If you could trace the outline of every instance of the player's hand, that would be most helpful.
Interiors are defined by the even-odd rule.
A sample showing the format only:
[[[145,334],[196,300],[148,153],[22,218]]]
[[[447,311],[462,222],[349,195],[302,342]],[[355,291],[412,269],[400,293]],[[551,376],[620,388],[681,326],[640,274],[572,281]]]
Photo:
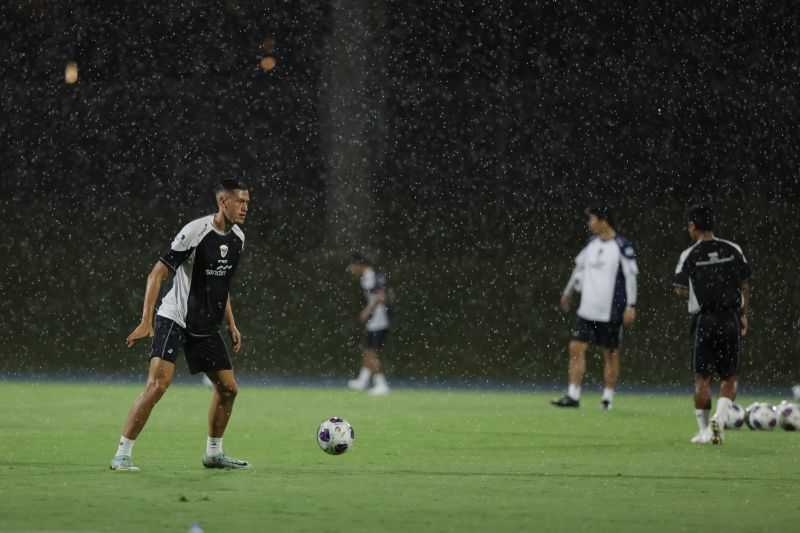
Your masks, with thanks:
[[[631,307],[627,307],[624,312],[623,319],[623,323],[625,326],[629,326],[635,321],[636,317],[636,312],[635,308]]]
[[[152,323],[143,321],[129,334],[126,340],[127,345],[129,348],[133,346],[136,341],[148,337],[153,337],[153,327]]]
[[[242,342],[242,338],[240,332],[236,326],[229,326],[229,331],[231,339],[233,352],[237,353],[241,350]]]
[[[570,297],[566,295],[562,295],[560,301],[560,306],[562,311],[566,313],[570,311],[571,304],[570,299]]]
[[[358,319],[359,317],[360,322],[364,322],[364,323],[368,321],[371,315],[371,310],[367,309],[360,313]]]
[[[740,317],[741,331],[741,335],[742,337],[746,336],[749,330],[749,325],[748,318],[745,314]]]

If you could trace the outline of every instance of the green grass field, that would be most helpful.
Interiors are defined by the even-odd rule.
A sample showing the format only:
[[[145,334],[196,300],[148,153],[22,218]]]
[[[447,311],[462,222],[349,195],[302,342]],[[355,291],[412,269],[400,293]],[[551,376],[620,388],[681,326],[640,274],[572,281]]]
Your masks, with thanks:
[[[175,385],[159,405],[133,451],[140,473],[118,473],[107,470],[123,420],[140,386],[0,382],[0,531],[187,531],[195,521],[207,532],[446,531],[468,532],[531,531],[671,531],[794,531],[800,522],[800,433],[731,431],[723,448],[688,444],[696,427],[689,397],[619,395],[614,412],[601,413],[596,396],[586,396],[581,410],[561,411],[546,405],[550,395],[487,392],[397,391],[387,398],[374,398],[341,390],[243,387],[225,441],[226,452],[249,459],[255,467],[249,471],[208,471],[199,464],[205,441],[208,390],[200,386]],[[356,429],[355,449],[340,457],[325,456],[312,439],[318,422],[332,414],[346,417]]]

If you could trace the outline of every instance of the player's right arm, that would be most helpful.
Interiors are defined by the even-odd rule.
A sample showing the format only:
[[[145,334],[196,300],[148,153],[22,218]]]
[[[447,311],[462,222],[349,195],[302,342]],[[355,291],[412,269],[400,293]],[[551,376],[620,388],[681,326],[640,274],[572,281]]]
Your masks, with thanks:
[[[567,313],[570,309],[571,298],[574,292],[579,291],[584,271],[585,247],[576,258],[575,261],[575,266],[566,286],[561,295],[560,304],[563,311]]]
[[[153,267],[147,278],[141,322],[127,337],[127,346],[132,347],[137,340],[144,338],[153,336],[153,322],[155,307],[160,290],[161,284],[169,275],[169,270],[165,264],[159,260]]]
[[[673,276],[673,290],[674,294],[682,298],[689,298],[689,273],[688,273],[686,261],[690,251],[690,249],[683,252],[680,257]]]
[[[162,282],[184,262],[192,253],[197,242],[210,223],[208,216],[193,221],[184,226],[173,240],[169,250],[159,258],[158,262],[154,265],[147,279],[141,322],[131,333],[127,339],[127,344],[130,348],[137,340],[147,337],[153,337],[153,317]]]

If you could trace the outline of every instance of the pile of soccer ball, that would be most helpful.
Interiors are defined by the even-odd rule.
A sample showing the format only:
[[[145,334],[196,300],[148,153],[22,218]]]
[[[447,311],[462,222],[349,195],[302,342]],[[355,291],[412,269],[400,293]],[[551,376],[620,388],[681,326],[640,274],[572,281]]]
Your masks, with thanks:
[[[355,439],[355,434],[351,425],[345,420],[339,417],[331,417],[321,422],[316,433],[316,439],[319,446],[324,452],[333,455],[341,455],[351,448]]]
[[[725,424],[726,429],[738,429],[745,425],[752,430],[763,430],[770,431],[779,426],[788,431],[800,431],[800,408],[797,404],[784,401],[776,406],[766,402],[754,402],[745,409],[736,403],[732,405],[728,413],[728,419]]]

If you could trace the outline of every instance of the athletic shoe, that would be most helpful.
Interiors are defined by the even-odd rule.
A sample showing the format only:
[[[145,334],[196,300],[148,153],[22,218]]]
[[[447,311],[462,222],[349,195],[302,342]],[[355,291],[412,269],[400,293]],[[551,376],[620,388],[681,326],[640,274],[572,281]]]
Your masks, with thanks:
[[[204,455],[202,462],[206,468],[231,469],[247,469],[251,467],[248,461],[234,458],[222,454],[213,456]]]
[[[117,455],[112,458],[110,469],[116,471],[124,471],[137,472],[141,469],[134,465],[130,456],[122,455]]]
[[[690,441],[691,443],[696,444],[707,444],[711,442],[712,436],[711,431],[707,429],[703,431],[698,432]]]
[[[367,391],[368,395],[373,396],[384,396],[390,394],[390,388],[385,383],[380,385],[376,385],[371,388]]]
[[[795,401],[800,401],[800,385],[795,385],[792,389],[793,394]]]
[[[576,408],[580,406],[580,401],[574,399],[568,395],[564,395],[560,399],[550,401],[551,405],[558,407],[567,407]]]
[[[347,381],[347,387],[351,390],[359,391],[363,391],[367,390],[369,383],[368,381],[364,382],[357,379],[352,379]]]
[[[612,409],[612,403],[610,400],[604,399],[602,400],[601,401],[601,407],[603,411],[608,411]]]
[[[723,430],[723,425],[717,420],[716,416],[712,417],[710,422],[711,430],[711,437],[710,442],[715,445],[721,445],[724,439]]]
[[[202,384],[209,388],[213,388],[214,386],[213,382],[211,380],[208,376],[204,374],[202,377]]]

